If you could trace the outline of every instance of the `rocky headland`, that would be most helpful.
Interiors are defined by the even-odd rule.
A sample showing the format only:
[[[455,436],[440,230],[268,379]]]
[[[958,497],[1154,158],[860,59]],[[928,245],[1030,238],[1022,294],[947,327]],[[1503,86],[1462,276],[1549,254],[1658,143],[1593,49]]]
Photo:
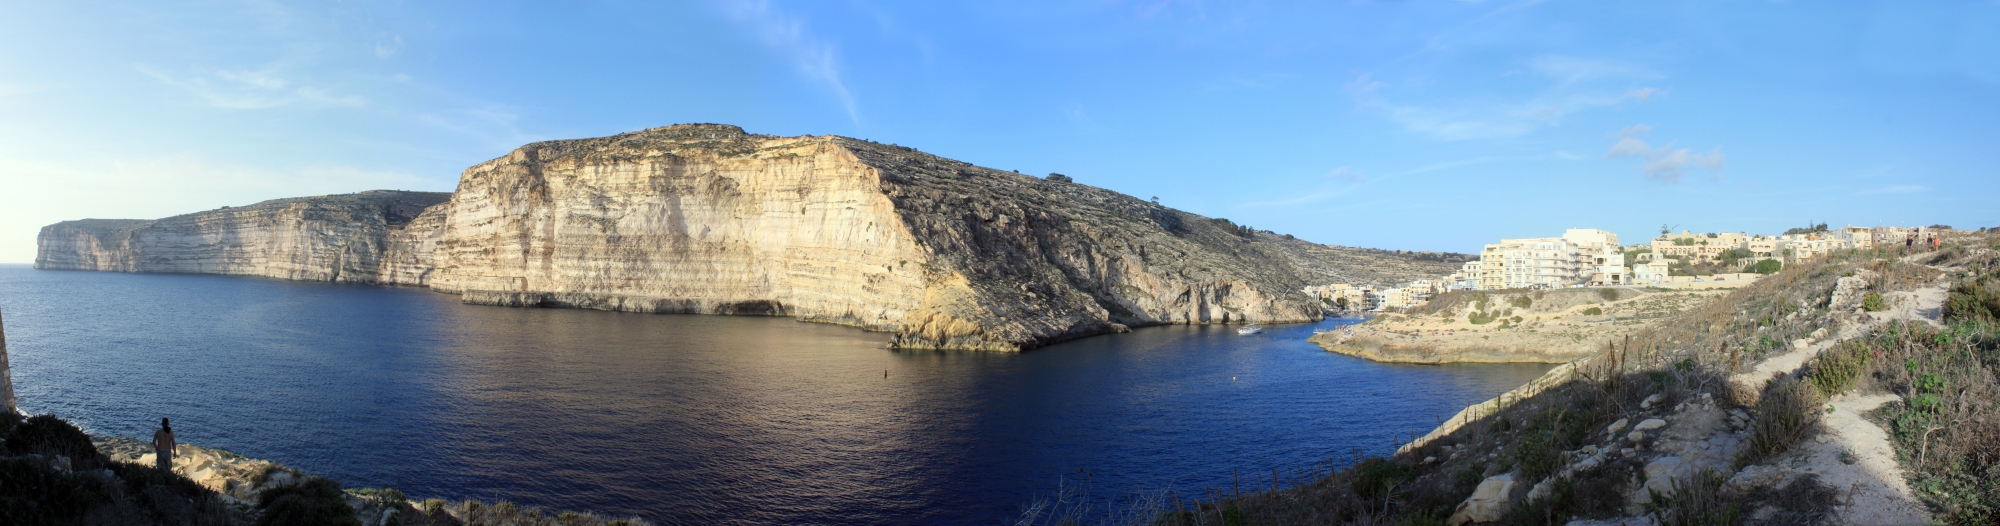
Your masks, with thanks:
[[[1726,290],[1651,290],[1639,288],[1597,288],[1527,291],[1452,292],[1400,313],[1384,313],[1364,323],[1313,336],[1310,340],[1326,350],[1380,362],[1437,364],[1444,363],[1565,363],[1600,352],[1606,343],[1630,336],[1661,320],[1728,294]]]
[[[587,308],[639,312],[774,315],[896,333],[891,346],[909,349],[1022,350],[1091,335],[1161,324],[1306,322],[1322,318],[1321,306],[1297,291],[1311,283],[1387,284],[1448,273],[1456,262],[1399,252],[1320,245],[1188,213],[1101,188],[980,167],[907,148],[836,136],[782,137],[750,134],[728,125],[677,125],[600,138],[533,143],[466,170],[452,194],[384,191],[279,200],[154,220],[78,220],[49,225],[40,234],[36,268],[252,275],[287,279],[425,286],[474,304]]]

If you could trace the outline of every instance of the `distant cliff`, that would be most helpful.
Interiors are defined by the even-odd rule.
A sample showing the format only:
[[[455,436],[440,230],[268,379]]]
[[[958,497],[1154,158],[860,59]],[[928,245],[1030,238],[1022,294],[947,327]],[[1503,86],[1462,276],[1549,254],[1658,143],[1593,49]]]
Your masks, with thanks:
[[[43,228],[38,238],[38,253],[34,268],[246,275],[302,280],[369,283],[382,282],[384,256],[392,234],[398,234],[425,208],[444,202],[451,196],[445,193],[372,191],[355,194],[271,200],[249,205],[152,220],[89,219],[63,222]]]
[[[59,223],[43,229],[37,268],[245,274],[297,279],[423,285],[477,304],[572,307],[647,312],[779,315],[893,332],[898,348],[1020,350],[1133,326],[1182,323],[1299,322],[1320,319],[1320,307],[1298,291],[1303,285],[1336,282],[1387,284],[1448,273],[1456,265],[1388,251],[1322,246],[1187,213],[1103,189],[988,169],[903,148],[834,136],[779,137],[748,134],[731,125],[678,125],[601,138],[534,143],[466,170],[453,194],[381,192],[282,200],[151,221],[88,220]]]

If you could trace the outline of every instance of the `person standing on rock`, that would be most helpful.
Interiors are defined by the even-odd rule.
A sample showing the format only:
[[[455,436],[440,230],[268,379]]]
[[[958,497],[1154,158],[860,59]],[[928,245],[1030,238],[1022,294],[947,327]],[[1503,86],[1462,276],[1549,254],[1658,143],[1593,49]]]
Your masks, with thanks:
[[[156,451],[156,466],[163,471],[172,472],[172,458],[176,445],[174,434],[169,424],[169,418],[162,418],[161,427],[154,435],[152,443]]]

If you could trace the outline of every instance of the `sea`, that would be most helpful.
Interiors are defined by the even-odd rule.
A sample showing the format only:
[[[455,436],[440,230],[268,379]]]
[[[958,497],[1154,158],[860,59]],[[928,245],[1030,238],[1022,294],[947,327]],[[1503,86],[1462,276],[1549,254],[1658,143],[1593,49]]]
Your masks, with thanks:
[[[646,519],[657,524],[1012,524],[1038,502],[1106,512],[1163,494],[1191,498],[1253,489],[1382,453],[1464,408],[1540,376],[1550,365],[1404,365],[1376,363],[1322,351],[1307,337],[1361,320],[1338,318],[1239,335],[1236,326],[1166,326],[1086,338],[1021,353],[890,350],[888,334],[777,317],[670,315],[464,305],[454,296],[417,288],[317,283],[230,276],[35,270],[25,265],[0,265],[0,310],[20,408],[28,414],[55,414],[95,434],[148,439],[162,417],[170,417],[180,441],[281,463],[353,488],[395,488],[414,498],[467,499]]]

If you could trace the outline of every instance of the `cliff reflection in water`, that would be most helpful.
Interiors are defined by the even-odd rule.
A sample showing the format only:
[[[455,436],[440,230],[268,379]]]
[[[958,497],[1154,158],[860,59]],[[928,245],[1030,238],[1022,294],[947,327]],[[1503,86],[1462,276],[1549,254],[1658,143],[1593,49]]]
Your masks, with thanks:
[[[1275,327],[1258,336],[1237,336],[1230,327],[1166,327],[1082,340],[1022,354],[885,350],[888,335],[777,318],[657,315],[459,305],[456,297],[420,290],[218,277],[40,271],[0,266],[0,309],[6,310],[16,383],[24,409],[80,420],[98,432],[140,437],[160,415],[172,415],[185,441],[276,460],[359,487],[397,486],[412,496],[511,500],[526,505],[640,515],[663,523],[987,523],[1001,520],[1062,476],[1085,468],[1097,496],[1171,487],[1192,491],[1227,484],[1230,468],[1259,471],[1345,456],[1351,446],[1384,453],[1395,434],[1426,431],[1438,417],[1538,376],[1547,366],[1391,366],[1330,354],[1304,341],[1312,330],[1344,322]]]

